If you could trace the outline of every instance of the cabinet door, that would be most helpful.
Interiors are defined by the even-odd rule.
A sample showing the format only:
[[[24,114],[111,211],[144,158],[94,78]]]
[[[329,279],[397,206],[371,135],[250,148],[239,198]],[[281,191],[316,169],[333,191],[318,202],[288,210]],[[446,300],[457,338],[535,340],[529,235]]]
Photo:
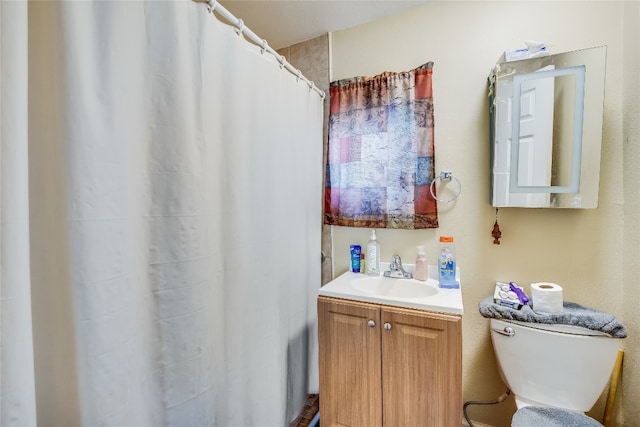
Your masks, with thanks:
[[[424,313],[410,310],[383,308],[381,318],[383,326],[382,332],[382,354],[383,402],[384,426],[421,426],[448,427],[461,425],[462,400],[461,385],[461,321],[460,317]]]
[[[378,306],[361,303],[341,302],[336,300],[319,297],[318,302],[319,371],[320,377],[320,410],[323,427],[341,426],[348,427],[381,427],[382,419],[380,329],[379,325],[380,311]]]

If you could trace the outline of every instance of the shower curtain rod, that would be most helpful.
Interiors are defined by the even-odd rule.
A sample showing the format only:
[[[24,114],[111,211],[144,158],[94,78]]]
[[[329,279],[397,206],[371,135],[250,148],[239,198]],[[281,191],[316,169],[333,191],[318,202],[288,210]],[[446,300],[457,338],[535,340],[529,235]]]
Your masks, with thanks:
[[[298,79],[302,79],[308,86],[310,90],[315,90],[324,101],[326,95],[324,91],[316,87],[314,83],[302,75],[301,71],[292,66],[283,55],[279,55],[277,51],[270,47],[265,39],[262,39],[244,24],[243,20],[237,18],[216,0],[192,0],[196,2],[208,4],[208,9],[210,13],[217,12],[227,21],[236,27],[236,31],[238,35],[243,34],[252,42],[261,48],[262,53],[267,52],[277,59],[281,68],[284,68],[292,74]]]

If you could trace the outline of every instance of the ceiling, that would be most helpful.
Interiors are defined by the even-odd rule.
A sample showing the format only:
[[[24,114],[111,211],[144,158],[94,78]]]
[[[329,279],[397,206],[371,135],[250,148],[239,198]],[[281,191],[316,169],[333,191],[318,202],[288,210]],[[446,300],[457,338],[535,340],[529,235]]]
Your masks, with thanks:
[[[218,0],[222,5],[237,18],[243,20],[244,24],[261,38],[265,39],[272,48],[277,49],[288,46],[319,36],[328,32],[333,32],[351,27],[418,6],[426,4],[429,0]]]

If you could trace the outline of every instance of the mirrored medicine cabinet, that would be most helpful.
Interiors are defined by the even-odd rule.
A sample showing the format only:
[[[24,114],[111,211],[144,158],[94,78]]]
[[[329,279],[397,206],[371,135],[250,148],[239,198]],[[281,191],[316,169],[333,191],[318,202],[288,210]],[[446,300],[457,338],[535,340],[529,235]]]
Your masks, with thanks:
[[[596,208],[598,204],[600,158],[602,135],[606,47],[598,47],[509,62],[498,62],[489,76],[489,89],[491,124],[491,204],[496,207],[559,208]]]

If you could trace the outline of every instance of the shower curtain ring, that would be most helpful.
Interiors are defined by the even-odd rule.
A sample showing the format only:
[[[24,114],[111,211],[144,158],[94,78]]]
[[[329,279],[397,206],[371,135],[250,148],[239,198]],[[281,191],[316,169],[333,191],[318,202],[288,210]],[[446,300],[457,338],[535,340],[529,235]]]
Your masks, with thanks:
[[[286,59],[282,54],[278,59],[280,66],[281,70],[284,66],[285,61],[286,63]]]
[[[241,35],[243,33],[245,25],[242,19],[238,19],[236,31],[237,35]]]
[[[264,54],[265,50],[266,51],[268,44],[266,40],[267,39],[262,39],[261,48],[261,54]]]
[[[213,13],[218,5],[217,0],[210,0],[209,3],[208,9],[209,13]]]
[[[296,75],[297,77],[296,76],[296,80],[298,83],[300,79],[302,74],[301,71],[302,70],[298,70]]]

